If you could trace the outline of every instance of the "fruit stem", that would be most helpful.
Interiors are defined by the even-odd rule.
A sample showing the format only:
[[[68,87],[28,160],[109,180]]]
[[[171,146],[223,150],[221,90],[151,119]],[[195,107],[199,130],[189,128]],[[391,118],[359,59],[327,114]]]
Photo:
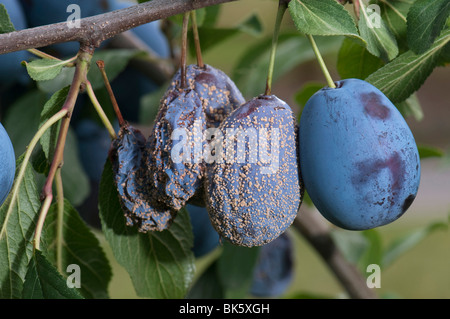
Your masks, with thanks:
[[[181,79],[180,88],[184,90],[187,86],[186,73],[187,63],[186,65],[187,53],[187,38],[189,19],[190,12],[186,12],[184,15],[183,19],[182,32],[182,36],[181,67]]]
[[[86,79],[86,90],[89,97],[91,101],[101,120],[108,131],[111,139],[116,139],[117,135],[112,125],[104,111],[95,95],[93,88],[90,82]]]
[[[57,268],[62,274],[63,270],[62,251],[63,242],[64,212],[64,194],[62,177],[61,172],[61,168],[59,168],[56,173],[55,180],[56,190],[57,196],[57,219],[56,228],[57,226],[56,235],[56,262]]]
[[[311,35],[308,34],[306,35],[310,42],[317,59],[317,60],[322,71],[330,88],[336,88],[336,87],[326,66],[314,39]]]
[[[271,50],[269,63],[268,74],[266,84],[265,95],[270,95],[271,93],[273,77],[274,66],[277,47],[280,28],[283,17],[288,5],[284,0],[280,0],[278,6],[277,15],[274,28]]]
[[[200,37],[199,37],[197,21],[196,17],[196,13],[195,11],[191,11],[191,18],[193,29],[193,34],[196,51],[197,61],[197,65],[202,68],[204,67],[200,43]]]
[[[121,127],[125,125],[126,124],[120,111],[117,101],[115,97],[109,81],[105,70],[105,66],[104,61],[100,60],[99,59],[96,63],[101,73],[104,83],[109,95],[112,104],[115,112],[118,119],[119,124]]]

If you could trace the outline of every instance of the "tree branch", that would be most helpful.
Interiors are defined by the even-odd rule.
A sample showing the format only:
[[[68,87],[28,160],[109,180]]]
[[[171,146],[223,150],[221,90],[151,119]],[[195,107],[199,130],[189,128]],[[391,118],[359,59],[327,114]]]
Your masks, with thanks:
[[[0,54],[47,46],[52,44],[75,41],[94,48],[98,47],[102,41],[113,37],[118,34],[147,23],[189,11],[218,4],[235,1],[237,0],[154,0],[149,2],[110,12],[103,14],[81,19],[79,28],[69,28],[67,23],[63,22],[26,29],[4,34],[0,34]]]
[[[374,299],[378,298],[373,289],[368,288],[366,281],[357,268],[346,260],[339,250],[330,234],[328,227],[320,220],[309,211],[302,206],[297,217],[294,221],[293,225],[303,236],[319,254],[331,270],[347,292],[350,298],[357,299]]]

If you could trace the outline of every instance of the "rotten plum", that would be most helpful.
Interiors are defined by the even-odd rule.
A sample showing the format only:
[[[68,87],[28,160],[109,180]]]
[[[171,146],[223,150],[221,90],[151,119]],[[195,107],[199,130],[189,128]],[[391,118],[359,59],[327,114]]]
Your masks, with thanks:
[[[115,179],[116,186],[120,197],[120,202],[129,226],[137,225],[140,232],[155,231],[161,231],[169,227],[171,224],[176,212],[158,201],[158,198],[154,196],[148,187],[146,167],[143,164],[143,157],[145,153],[146,140],[140,131],[125,123],[120,129],[118,138],[113,141],[109,156],[112,163]]]
[[[288,104],[273,95],[262,95],[252,99],[239,107],[221,123],[212,145],[215,160],[206,166],[205,193],[208,210],[212,224],[220,235],[234,244],[249,247],[267,244],[282,234],[291,224],[296,216],[302,197],[302,185],[298,167],[297,148],[297,132],[293,113]]]
[[[336,82],[337,88],[323,88],[310,98],[301,115],[299,131],[299,152],[302,175],[306,189],[316,207],[330,222],[344,229],[357,230],[369,229],[388,224],[402,216],[409,207],[416,196],[420,180],[420,161],[417,147],[412,133],[401,114],[385,95],[373,85],[358,79],[348,79]]]

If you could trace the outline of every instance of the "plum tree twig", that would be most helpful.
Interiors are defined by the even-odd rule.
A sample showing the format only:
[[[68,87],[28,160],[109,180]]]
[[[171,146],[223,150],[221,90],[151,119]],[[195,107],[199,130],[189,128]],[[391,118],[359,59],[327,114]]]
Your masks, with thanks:
[[[42,191],[41,198],[43,198],[43,202],[37,223],[34,239],[34,249],[40,249],[40,238],[44,222],[52,201],[53,199],[53,182],[58,169],[60,169],[63,164],[63,157],[66,139],[73,109],[75,105],[80,89],[86,78],[86,76],[93,53],[89,48],[82,47],[78,56],[75,72],[67,97],[60,111],[66,111],[66,115],[62,119],[61,125],[55,151],[44,186]]]
[[[70,28],[66,22],[63,22],[26,29],[3,34],[0,34],[0,54],[36,48],[44,47],[52,44],[75,41],[94,48],[98,47],[103,41],[138,26],[157,20],[162,19],[178,14],[187,12],[201,8],[228,2],[232,2],[237,0],[174,0],[170,1],[164,0],[155,0],[126,8],[86,18],[80,19],[80,28],[74,27]]]
[[[368,287],[366,282],[361,274],[356,267],[345,259],[330,234],[330,229],[309,210],[302,205],[298,215],[294,221],[293,225],[300,233],[319,254],[342,285],[347,292],[350,298],[359,299],[374,299],[378,296]]]

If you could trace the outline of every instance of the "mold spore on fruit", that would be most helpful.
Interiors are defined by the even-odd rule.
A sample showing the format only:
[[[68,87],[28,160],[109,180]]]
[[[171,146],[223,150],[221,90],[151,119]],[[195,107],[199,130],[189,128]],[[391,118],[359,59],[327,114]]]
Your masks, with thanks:
[[[399,218],[409,208],[417,193],[420,181],[420,159],[413,135],[401,114],[383,93],[366,81],[355,79],[339,81],[336,89],[324,88],[311,97],[302,112],[299,129],[299,152],[302,175],[306,189],[316,207],[329,221],[342,228],[354,230],[363,230],[385,225]]]
[[[262,95],[253,99],[242,105],[227,117],[219,126],[219,130],[224,138],[220,140],[221,145],[220,149],[225,150],[224,161],[215,161],[207,166],[205,196],[210,217],[213,225],[220,235],[234,244],[249,247],[263,245],[275,239],[289,227],[296,216],[302,197],[300,177],[297,162],[297,156],[295,122],[292,111],[286,103],[274,96],[266,96]],[[248,138],[247,131],[254,132],[256,138],[245,142],[242,138]],[[269,147],[271,155],[262,160],[260,150],[267,151]],[[275,158],[278,164],[274,167],[266,160]],[[263,138],[262,133],[265,129],[270,139]],[[243,133],[231,135],[227,134],[230,130]],[[244,153],[243,157],[237,156]]]

